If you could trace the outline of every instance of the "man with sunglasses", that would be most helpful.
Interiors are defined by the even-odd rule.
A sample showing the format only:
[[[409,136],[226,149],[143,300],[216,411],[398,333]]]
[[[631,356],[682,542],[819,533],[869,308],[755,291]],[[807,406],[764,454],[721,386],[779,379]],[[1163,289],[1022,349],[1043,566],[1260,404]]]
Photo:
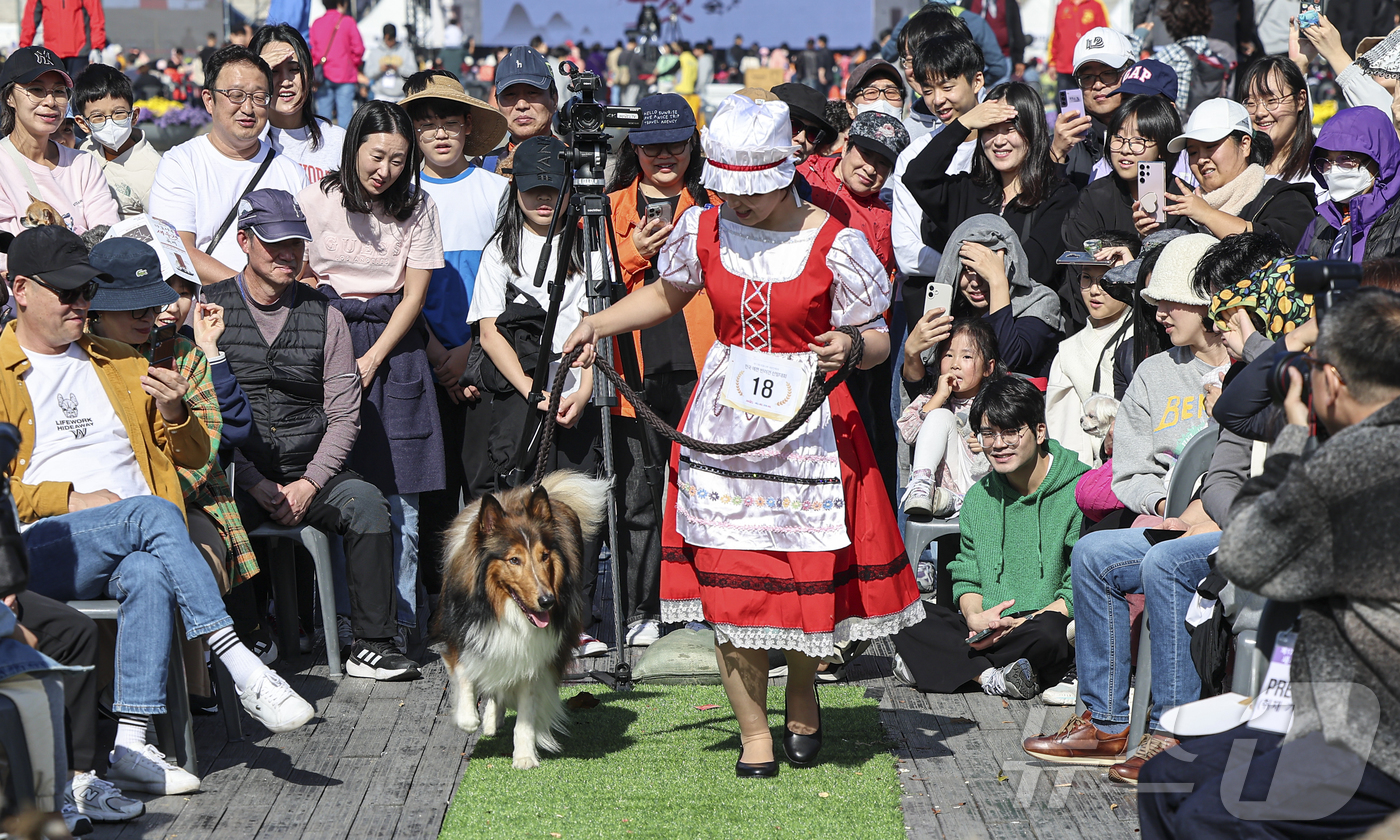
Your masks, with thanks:
[[[203,104],[212,116],[211,131],[166,151],[158,167],[147,205],[149,214],[173,224],[187,248],[202,283],[210,284],[232,277],[245,267],[248,259],[238,246],[233,222],[239,200],[253,189],[276,188],[295,194],[308,184],[305,170],[289,157],[276,154],[264,136],[273,88],[272,72],[264,60],[246,48],[234,45],[217,50],[206,64],[206,85],[202,93]]]
[[[58,601],[116,598],[122,605],[116,640],[116,670],[112,708],[120,720],[107,778],[125,789],[170,796],[199,790],[199,778],[169,763],[146,739],[148,716],[167,712],[166,682],[176,615],[182,619],[189,638],[203,638],[232,674],[244,709],[273,731],[290,731],[309,721],[314,709],[237,639],[206,560],[190,542],[177,466],[196,469],[209,462],[211,441],[207,428],[184,404],[189,385],[176,371],[150,366],[131,346],[84,333],[85,318],[100,282],[114,282],[87,262],[87,249],[78,235],[58,226],[42,226],[22,232],[10,245],[7,258],[18,318],[0,334],[0,420],[19,427],[24,440],[12,465],[10,483],[28,552],[34,559],[30,589]]]
[[[1222,825],[1233,838],[1358,836],[1400,808],[1400,673],[1396,663],[1400,626],[1395,618],[1400,600],[1400,571],[1394,561],[1400,478],[1400,295],[1378,288],[1362,288],[1327,309],[1303,374],[1291,369],[1283,411],[1287,424],[1274,441],[1261,475],[1246,482],[1237,495],[1220,539],[1216,569],[1234,584],[1299,612],[1289,676],[1293,715],[1286,737],[1269,730],[1237,728],[1189,741],[1148,761],[1140,771],[1139,807],[1143,838],[1221,836]],[[1314,419],[1332,436],[1309,454]]]
[[[1065,164],[1065,176],[1080,190],[1106,171],[1095,171],[1095,164],[1103,158],[1108,121],[1123,99],[1118,89],[1122,75],[1136,61],[1135,51],[1129,38],[1105,25],[1088,30],[1076,43],[1073,56],[1073,81],[1083,97],[1084,114],[1075,109],[1061,109],[1055,121],[1050,153],[1053,161]]]
[[[1028,379],[1007,375],[985,382],[970,408],[970,422],[992,471],[968,492],[960,512],[961,544],[958,556],[947,563],[952,583],[951,599],[941,592],[938,604],[926,604],[927,620],[896,635],[895,676],[924,692],[950,693],[977,685],[985,694],[1030,700],[1044,687],[1056,685],[1072,666],[1074,653],[1066,634],[1074,609],[1070,572],[1070,553],[1080,534],[1083,518],[1074,496],[1078,478],[1089,468],[1047,435],[1044,396]]]

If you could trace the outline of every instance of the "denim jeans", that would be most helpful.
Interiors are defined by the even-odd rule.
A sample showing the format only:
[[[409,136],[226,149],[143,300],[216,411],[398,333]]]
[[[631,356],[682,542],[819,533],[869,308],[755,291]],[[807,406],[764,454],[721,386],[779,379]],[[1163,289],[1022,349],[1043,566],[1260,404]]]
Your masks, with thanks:
[[[1191,656],[1185,617],[1197,585],[1210,571],[1206,558],[1219,542],[1219,532],[1177,538],[1151,546],[1141,529],[1095,532],[1082,537],[1074,546],[1071,563],[1076,623],[1076,658],[1081,697],[1099,729],[1111,733],[1122,732],[1130,722],[1128,695],[1132,651],[1129,612],[1125,594],[1145,594],[1145,611],[1151,622],[1152,704],[1148,731],[1157,731],[1163,710],[1199,699],[1200,679]]]
[[[344,83],[336,83],[327,81],[318,88],[315,95],[315,106],[317,113],[329,119],[334,113],[335,123],[344,128],[348,126],[355,109],[355,94],[357,86],[354,82]]]
[[[190,541],[182,510],[158,496],[141,496],[78,512],[40,520],[25,531],[24,538],[32,563],[30,589],[58,601],[113,598],[119,602],[113,711],[121,713],[148,715],[165,713],[166,683],[177,606],[190,640],[232,625],[207,562]]]
[[[397,595],[396,614],[397,624],[417,629],[417,597],[419,558],[419,493],[407,494],[395,494],[385,497],[389,501],[393,538],[393,568]]]

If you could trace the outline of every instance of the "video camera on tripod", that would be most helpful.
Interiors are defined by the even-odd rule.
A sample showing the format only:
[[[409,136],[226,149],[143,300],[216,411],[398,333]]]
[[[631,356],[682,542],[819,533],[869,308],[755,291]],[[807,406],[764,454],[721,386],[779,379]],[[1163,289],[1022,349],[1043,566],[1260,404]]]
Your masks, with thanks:
[[[601,193],[605,186],[604,174],[609,144],[604,128],[637,129],[642,123],[641,108],[604,104],[597,100],[597,93],[605,89],[604,81],[595,73],[580,70],[572,61],[562,61],[559,70],[570,78],[568,89],[576,95],[563,104],[556,115],[556,133],[564,137],[569,148],[565,158],[566,165],[575,172],[573,183],[576,190],[584,193],[595,190]]]

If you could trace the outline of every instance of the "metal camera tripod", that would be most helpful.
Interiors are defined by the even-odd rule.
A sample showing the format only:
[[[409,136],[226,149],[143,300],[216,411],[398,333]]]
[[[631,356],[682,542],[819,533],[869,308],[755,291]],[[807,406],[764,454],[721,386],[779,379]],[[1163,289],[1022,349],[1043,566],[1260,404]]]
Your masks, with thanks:
[[[609,145],[601,130],[613,115],[641,120],[637,109],[608,109],[591,101],[598,77],[580,72],[571,62],[563,62],[560,69],[571,77],[570,89],[584,94],[561,109],[561,123],[568,128],[569,148],[563,155],[567,173],[533,280],[536,287],[542,286],[550,258],[558,253],[538,356],[528,403],[530,411],[517,452],[516,467],[506,478],[511,487],[529,482],[536,459],[550,455],[539,450],[544,424],[556,421],[537,408],[550,384],[549,373],[553,342],[576,238],[582,236],[583,270],[589,314],[600,313],[624,294],[604,176]],[[611,409],[619,404],[617,391],[606,376],[595,375],[593,403],[601,413],[602,475],[614,485],[607,499],[607,541],[611,554],[610,568],[615,640],[613,671],[591,670],[589,675],[615,689],[629,687],[632,671],[625,657],[626,627],[623,614],[622,581],[625,564],[641,558],[627,558],[619,540],[616,499],[617,486]],[[658,528],[662,520],[662,471],[654,439],[642,430],[643,467]],[[634,338],[630,332],[615,338],[625,379],[634,390],[641,391],[641,378]],[[597,366],[613,366],[612,341],[599,343]]]

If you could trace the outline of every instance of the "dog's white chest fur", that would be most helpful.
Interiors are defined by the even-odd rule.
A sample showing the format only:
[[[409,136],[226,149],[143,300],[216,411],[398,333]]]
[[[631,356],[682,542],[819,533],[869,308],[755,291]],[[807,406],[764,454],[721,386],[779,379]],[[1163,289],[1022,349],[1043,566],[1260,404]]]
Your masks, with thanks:
[[[551,680],[555,658],[559,649],[559,631],[553,626],[546,628],[536,628],[514,604],[508,604],[500,621],[471,628],[461,641],[459,667],[464,668],[479,692],[488,693],[507,691],[520,683],[542,678]]]

